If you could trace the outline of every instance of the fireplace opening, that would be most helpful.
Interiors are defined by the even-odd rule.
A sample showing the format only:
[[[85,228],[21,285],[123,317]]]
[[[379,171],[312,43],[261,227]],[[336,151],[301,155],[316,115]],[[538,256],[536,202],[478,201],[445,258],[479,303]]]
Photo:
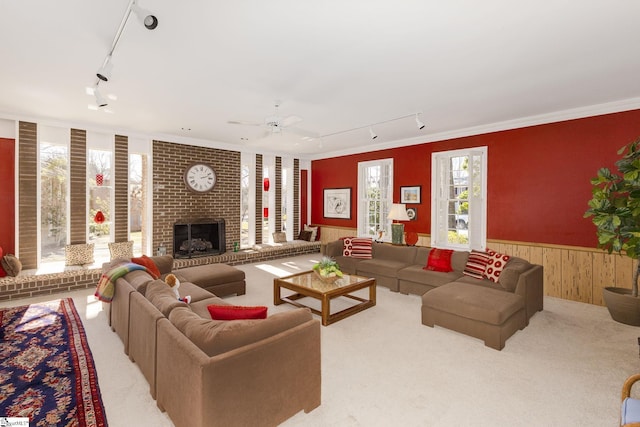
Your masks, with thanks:
[[[225,219],[203,219],[193,222],[180,222],[174,224],[174,231],[173,252],[175,258],[190,258],[207,256],[220,254],[226,251]]]

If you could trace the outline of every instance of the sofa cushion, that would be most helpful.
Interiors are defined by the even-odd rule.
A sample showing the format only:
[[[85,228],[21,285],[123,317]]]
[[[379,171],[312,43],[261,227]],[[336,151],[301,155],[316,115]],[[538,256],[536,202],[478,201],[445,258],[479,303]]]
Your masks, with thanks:
[[[149,283],[156,279],[150,275],[147,271],[141,270],[135,270],[127,273],[123,278],[125,280],[137,291],[144,295],[146,294],[146,290]]]
[[[306,224],[303,227],[304,231],[309,231],[312,233],[310,238],[309,241],[314,241],[318,240],[319,234],[319,227],[315,226],[311,226]]]
[[[463,275],[455,280],[455,282],[470,284],[494,289],[502,291],[507,291],[504,287],[499,284],[487,279],[478,279],[474,278],[464,275]]]
[[[469,253],[468,251],[461,251],[457,250],[453,252],[451,260],[452,270],[462,273],[466,265],[468,259]]]
[[[301,230],[298,236],[298,240],[307,241],[311,241],[312,233],[311,231]]]
[[[163,280],[158,279],[148,284],[145,297],[167,318],[173,309],[180,307],[188,308],[187,304],[177,299],[174,293],[168,285]]]
[[[207,308],[213,320],[229,320],[252,319],[267,319],[267,306],[247,306],[225,305],[209,305]]]
[[[426,265],[423,269],[427,270],[441,272],[449,272],[453,271],[451,264],[451,258],[453,254],[453,250],[447,249],[441,249],[435,248],[430,251]]]
[[[498,283],[505,289],[512,292],[515,291],[520,275],[531,268],[532,266],[529,262],[521,258],[511,257],[502,271],[498,280]]]
[[[358,264],[361,262],[366,261],[362,259],[358,258],[349,257],[341,255],[331,257],[337,262],[340,267],[340,269],[343,273],[350,274],[356,274]]]
[[[156,265],[159,271],[161,276],[172,272],[174,259],[171,255],[162,255],[160,256],[152,256],[151,258]]]
[[[302,308],[274,314],[266,319],[262,320],[236,320],[230,321],[206,320],[186,307],[173,309],[168,317],[172,324],[205,353],[209,356],[214,356],[270,337],[304,323],[312,319],[311,310]]]
[[[153,260],[149,257],[145,255],[140,256],[142,257],[135,257],[131,258],[131,262],[144,266],[155,279],[159,278],[161,275],[159,270],[157,266]]]
[[[421,268],[427,264],[428,256],[429,256],[430,248],[424,247],[416,247],[415,252],[415,257],[413,263],[414,264],[419,265]]]
[[[365,259],[372,259],[372,238],[366,238],[348,237],[344,239],[343,256]]]
[[[489,253],[473,250],[472,250],[468,257],[465,267],[462,274],[478,279],[483,279],[485,271],[489,258]]]
[[[181,282],[191,282],[205,289],[215,288],[215,286],[235,282],[240,282],[245,280],[245,272],[232,266],[221,263],[207,264],[179,269],[173,272]]]
[[[500,290],[490,289],[459,282],[453,282],[432,290],[424,294],[422,298],[422,305],[441,311],[453,314],[464,318],[476,320],[493,325],[501,325],[514,314],[524,308],[524,300],[522,296]]]
[[[410,246],[401,246],[384,243],[375,243],[372,245],[373,249],[373,259],[383,259],[403,262],[409,264],[412,262],[415,256],[416,247]]]
[[[494,282],[498,282],[500,276],[507,262],[509,261],[510,257],[509,255],[502,254],[492,250],[488,250],[487,252],[489,256],[486,267],[485,268],[484,277]]]
[[[212,296],[212,297],[202,300],[194,302],[192,301],[189,305],[190,309],[201,317],[208,320],[212,318],[207,307],[213,304],[220,306],[227,305],[232,305],[221,298],[216,296]]]
[[[414,264],[401,269],[397,272],[397,276],[400,280],[423,284],[433,287],[437,287],[456,280],[462,276],[461,272],[453,271],[447,273],[425,270],[422,265],[416,265]]]
[[[377,258],[369,260],[364,260],[357,264],[356,269],[356,274],[366,276],[370,275],[375,276],[396,277],[398,271],[411,265],[407,262]]]

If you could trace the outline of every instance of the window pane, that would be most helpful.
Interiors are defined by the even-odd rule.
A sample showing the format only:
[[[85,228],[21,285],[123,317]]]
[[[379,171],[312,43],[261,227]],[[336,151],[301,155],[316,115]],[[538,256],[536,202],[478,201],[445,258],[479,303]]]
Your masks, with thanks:
[[[40,142],[40,177],[41,199],[41,259],[42,263],[65,261],[65,253],[64,249],[67,237],[67,187],[68,165],[68,150],[66,146]]]
[[[250,179],[250,169],[248,164],[243,164],[241,168],[241,219],[240,242],[240,247],[245,248],[250,246],[249,231],[249,201]]]
[[[108,248],[108,244],[111,240],[111,205],[112,195],[111,152],[100,150],[89,150],[89,154],[87,167],[89,176],[88,180],[89,196],[89,236],[88,243],[95,243],[94,252],[94,256],[97,262],[110,259],[110,254]],[[101,212],[104,219],[102,222],[96,220],[97,212]]]
[[[129,239],[134,241],[133,250],[134,255],[141,255],[145,246],[143,236],[145,229],[144,224],[146,209],[146,190],[145,186],[146,182],[144,178],[146,172],[147,156],[139,154],[130,154],[129,160]]]

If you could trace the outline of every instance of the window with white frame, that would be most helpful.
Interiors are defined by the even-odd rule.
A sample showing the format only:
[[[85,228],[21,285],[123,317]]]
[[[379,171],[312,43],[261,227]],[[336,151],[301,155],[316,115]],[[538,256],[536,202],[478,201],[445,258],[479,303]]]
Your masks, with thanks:
[[[251,153],[241,152],[241,175],[240,220],[241,224],[240,237],[240,248],[246,248],[251,247],[255,242],[255,154]]]
[[[484,250],[486,246],[486,217],[487,207],[486,203],[487,147],[475,147],[469,149],[432,153],[432,190],[431,243],[433,247],[460,249],[471,249]]]
[[[358,216],[357,220],[358,236],[379,239],[381,231],[383,240],[391,240],[391,221],[387,218],[392,203],[393,191],[393,159],[382,159],[373,161],[362,162],[358,163]]]

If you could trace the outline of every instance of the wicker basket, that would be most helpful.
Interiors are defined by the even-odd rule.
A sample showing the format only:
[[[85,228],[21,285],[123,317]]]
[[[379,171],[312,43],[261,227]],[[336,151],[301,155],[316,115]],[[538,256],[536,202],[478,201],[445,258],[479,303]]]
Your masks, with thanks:
[[[313,270],[313,271],[318,279],[319,278],[322,282],[327,283],[335,283],[338,279],[342,278],[338,276],[326,277],[321,275],[317,270]]]

